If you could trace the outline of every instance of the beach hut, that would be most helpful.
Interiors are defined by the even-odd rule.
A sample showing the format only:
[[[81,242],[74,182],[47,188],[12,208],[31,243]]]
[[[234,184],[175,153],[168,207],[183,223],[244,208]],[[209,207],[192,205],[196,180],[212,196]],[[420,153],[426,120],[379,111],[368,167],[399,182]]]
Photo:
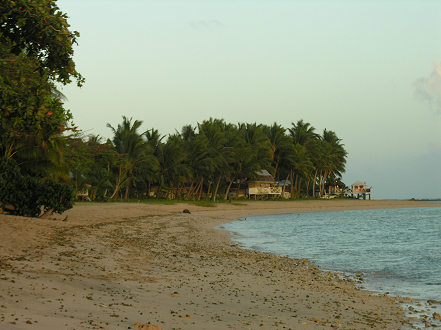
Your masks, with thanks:
[[[89,197],[88,189],[85,189],[81,191],[76,192],[75,199],[85,201],[91,201],[91,199]],[[91,185],[85,185],[89,187],[90,189]]]
[[[361,198],[366,199],[367,194],[369,197],[369,201],[371,198],[371,187],[369,188],[366,187],[366,182],[363,183],[362,181],[358,180],[352,184],[351,187],[351,196],[354,197],[354,195],[357,195],[357,198],[363,197]]]
[[[277,186],[278,182],[274,178],[267,170],[263,170],[255,173],[258,175],[258,179],[251,181],[247,181],[247,188],[246,192],[249,197],[253,197],[257,200],[257,196],[280,196],[282,193],[282,186]]]
[[[328,186],[327,191],[328,195],[333,196],[337,196],[344,195],[346,191],[346,187],[345,187],[344,183],[340,182],[335,185],[331,186]],[[325,192],[326,194],[326,189]]]

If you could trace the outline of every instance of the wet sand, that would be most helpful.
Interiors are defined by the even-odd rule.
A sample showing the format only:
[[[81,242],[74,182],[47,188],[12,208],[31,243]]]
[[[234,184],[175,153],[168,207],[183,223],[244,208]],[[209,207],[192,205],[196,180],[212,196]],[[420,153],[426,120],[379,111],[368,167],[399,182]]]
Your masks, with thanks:
[[[316,201],[248,202],[218,204],[214,207],[201,207],[188,204],[162,205],[80,203],[67,212],[52,219],[38,219],[0,215],[0,329],[122,329],[135,328],[172,330],[173,329],[400,329],[409,322],[405,317],[398,298],[375,294],[356,288],[354,282],[337,274],[320,270],[306,260],[298,260],[242,249],[230,240],[229,233],[212,227],[246,216],[271,214],[346,210],[441,206],[441,203],[405,201],[319,200]],[[182,213],[187,208],[191,213]]]

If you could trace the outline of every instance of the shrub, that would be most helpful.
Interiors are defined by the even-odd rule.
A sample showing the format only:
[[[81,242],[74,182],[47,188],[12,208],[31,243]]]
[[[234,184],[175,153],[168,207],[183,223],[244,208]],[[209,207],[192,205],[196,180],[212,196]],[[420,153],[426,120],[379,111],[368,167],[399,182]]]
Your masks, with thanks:
[[[72,201],[74,197],[73,188],[67,185],[60,184],[52,180],[47,180],[42,183],[39,179],[29,176],[23,176],[14,160],[6,157],[0,157],[0,208],[6,208],[13,214],[25,216],[37,217],[44,214],[49,214],[53,212],[61,213],[73,207]]]

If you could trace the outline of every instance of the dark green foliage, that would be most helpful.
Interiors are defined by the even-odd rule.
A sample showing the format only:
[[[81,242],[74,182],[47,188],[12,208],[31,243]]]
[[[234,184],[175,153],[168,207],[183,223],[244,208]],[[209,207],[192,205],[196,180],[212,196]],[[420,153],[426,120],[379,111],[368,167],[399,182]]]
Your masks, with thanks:
[[[75,69],[75,64],[73,60],[73,46],[79,36],[78,32],[69,30],[69,25],[67,21],[67,15],[61,11],[57,5],[55,0],[1,0],[0,5],[1,12],[0,19],[0,43],[5,46],[4,54],[8,55],[5,60],[10,61],[21,61],[25,58],[31,59],[36,62],[37,68],[41,75],[46,74],[49,80],[61,82],[64,85],[70,83],[72,78],[76,78],[79,85],[83,83],[83,78]]]
[[[60,85],[67,85],[75,78],[80,87],[85,79],[76,71],[73,59],[73,46],[79,36],[78,32],[69,30],[67,15],[60,11],[55,0],[0,0],[0,155],[14,158],[19,165],[23,174],[26,172],[36,176],[67,179],[67,173],[63,172],[61,155],[64,144],[63,132],[70,129],[72,116],[69,110],[64,109],[63,102],[64,97],[58,89]]]
[[[1,204],[7,204],[16,205],[19,199],[19,194],[15,193],[16,187],[16,182],[19,182],[23,179],[18,168],[16,165],[15,161],[5,157],[1,157],[0,160],[0,209],[3,205]]]
[[[90,137],[86,142],[86,137],[79,135],[74,139],[69,139],[65,156],[71,171],[71,179],[78,193],[88,191],[89,199],[126,199],[135,198],[139,200],[153,196],[157,198],[174,198],[188,200],[209,200],[228,199],[231,189],[236,192],[236,198],[240,197],[241,190],[245,189],[248,182],[260,179],[258,173],[264,169],[272,175],[275,181],[288,181],[292,183],[281,188],[291,192],[291,196],[298,197],[318,196],[314,192],[317,185],[322,196],[330,178],[340,178],[345,169],[347,154],[341,141],[333,131],[324,130],[323,135],[316,134],[313,126],[300,120],[288,130],[276,123],[271,125],[240,123],[238,125],[227,123],[222,119],[209,118],[196,126],[188,125],[184,126],[181,131],[167,137],[161,136],[155,128],[144,132],[137,132],[143,122],[122,116],[124,121],[115,128],[108,124],[114,135],[112,140],[102,143],[98,137]]]
[[[11,206],[11,213],[18,215],[37,217],[41,214],[41,207],[43,207],[43,214],[47,212],[52,212],[61,213],[73,207],[73,189],[71,186],[60,184],[52,180],[48,180],[42,183],[39,179],[29,176],[22,176],[14,160],[6,157],[0,157],[0,207]]]

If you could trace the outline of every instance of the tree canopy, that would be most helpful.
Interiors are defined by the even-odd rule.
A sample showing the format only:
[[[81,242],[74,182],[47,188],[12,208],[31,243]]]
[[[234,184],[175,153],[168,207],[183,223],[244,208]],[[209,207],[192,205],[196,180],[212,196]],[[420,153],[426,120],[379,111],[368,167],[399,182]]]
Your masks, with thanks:
[[[10,204],[14,213],[25,215],[36,216],[40,214],[40,207],[44,206],[44,213],[61,212],[71,207],[73,197],[71,188],[54,180],[66,183],[70,180],[69,169],[63,158],[63,153],[66,143],[64,132],[72,127],[72,114],[63,107],[63,96],[57,89],[57,85],[66,85],[75,79],[79,87],[85,80],[76,70],[73,58],[73,46],[79,36],[78,32],[69,30],[67,15],[60,11],[54,0],[0,0],[0,161],[7,173],[15,173],[15,178],[9,178],[3,172],[0,184],[0,204]]]
[[[78,32],[69,30],[67,15],[60,11],[55,1],[37,0],[0,0],[0,151],[2,155],[15,158],[20,166],[27,161],[43,160],[44,164],[57,162],[56,167],[60,165],[59,159],[62,133],[66,130],[72,118],[71,113],[63,107],[63,96],[57,89],[56,84],[69,84],[74,78],[79,86],[83,85],[84,79],[76,70],[73,58],[73,46],[79,36]]]
[[[0,5],[1,12],[0,21],[0,32],[1,58],[2,62],[20,62],[27,65],[32,65],[42,76],[46,75],[49,80],[66,84],[71,82],[72,77],[76,78],[79,85],[83,82],[82,76],[76,71],[73,59],[73,45],[80,34],[76,31],[70,31],[67,21],[67,15],[60,11],[54,0],[1,0]]]
[[[287,129],[276,123],[270,125],[242,123],[235,124],[227,123],[222,119],[211,118],[195,125],[184,125],[181,131],[167,137],[161,136],[157,130],[140,131],[142,121],[123,116],[123,122],[114,127],[108,123],[114,138],[103,143],[92,136],[80,138],[69,141],[67,160],[76,159],[75,180],[77,193],[88,184],[90,191],[97,191],[97,181],[109,189],[99,189],[100,194],[95,194],[92,198],[135,198],[142,199],[154,194],[158,198],[178,198],[188,200],[210,199],[214,201],[220,198],[226,199],[232,191],[237,198],[240,189],[245,188],[244,182],[257,179],[259,171],[266,170],[273,175],[276,181],[291,179],[291,196],[315,196],[316,185],[321,196],[326,186],[340,181],[345,168],[347,154],[341,141],[334,131],[324,129],[322,136],[316,132],[313,126],[300,120]]]

